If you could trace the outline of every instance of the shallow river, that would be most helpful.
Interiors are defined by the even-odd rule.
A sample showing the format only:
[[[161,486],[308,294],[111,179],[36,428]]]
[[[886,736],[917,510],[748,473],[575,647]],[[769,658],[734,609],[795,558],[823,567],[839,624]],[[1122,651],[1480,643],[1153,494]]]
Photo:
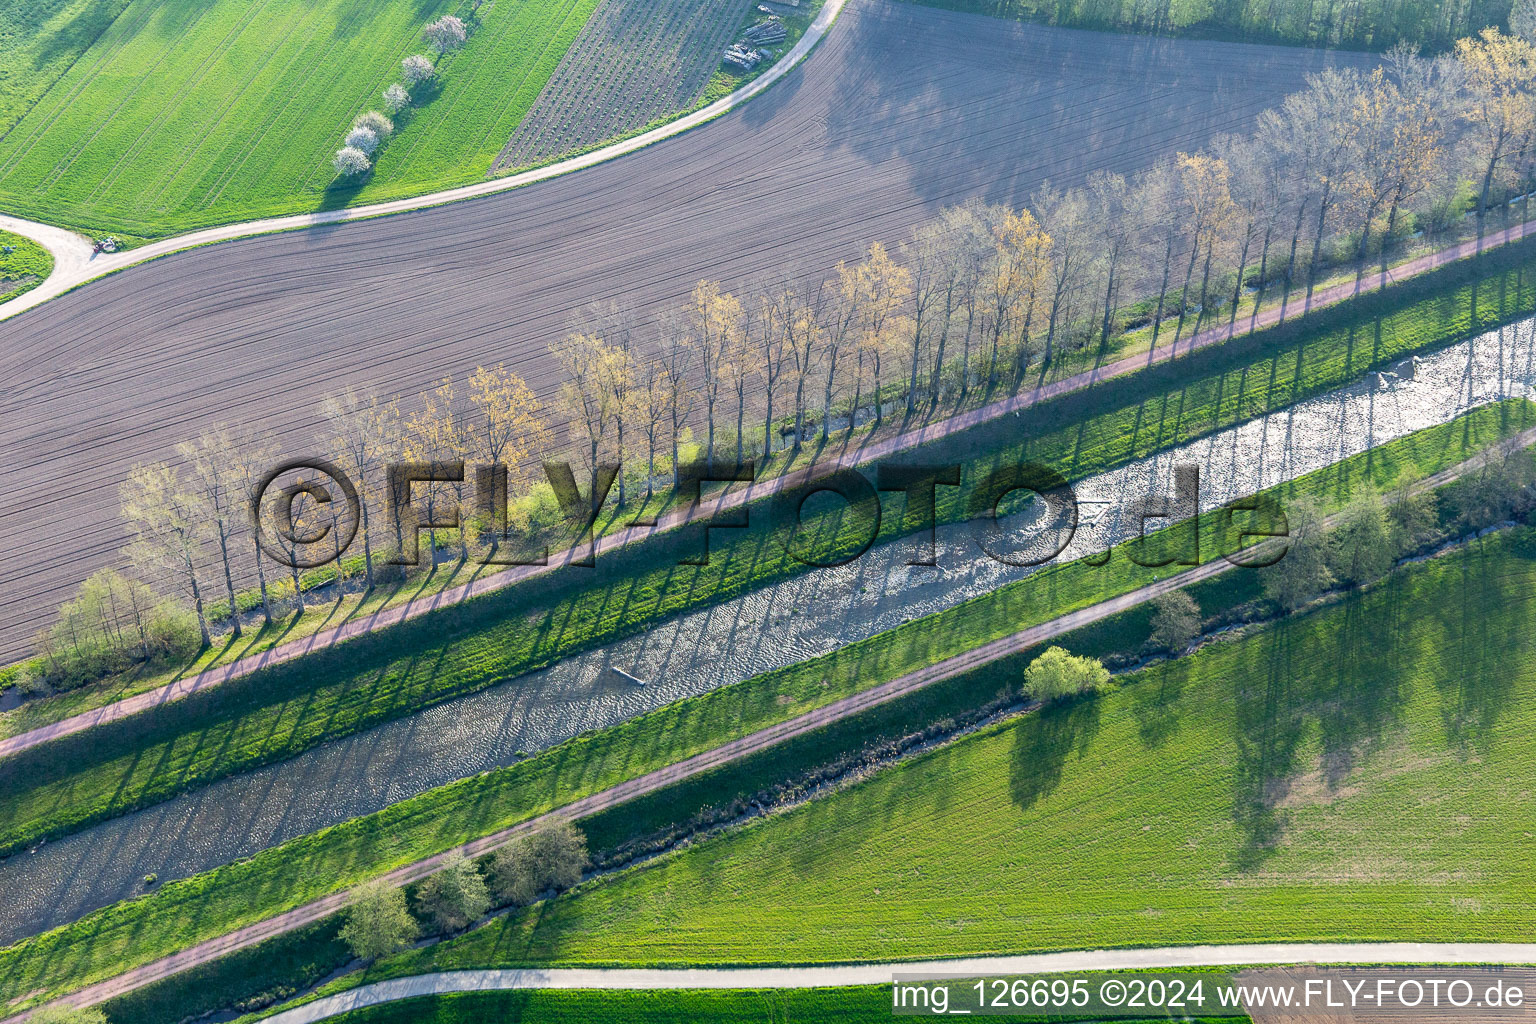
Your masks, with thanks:
[[[0,944],[68,922],[100,906],[144,891],[142,876],[154,872],[162,882],[203,871],[321,827],[369,812],[456,779],[509,763],[588,729],[608,726],[664,704],[825,652],[996,588],[1029,573],[980,556],[968,527],[939,530],[937,567],[908,567],[914,544],[905,540],[877,548],[847,566],[819,571],[670,621],[642,634],[243,775],[0,861]],[[1171,493],[1173,465],[1195,463],[1201,470],[1200,506],[1209,508],[1332,463],[1418,429],[1450,420],[1467,409],[1506,397],[1536,397],[1536,347],[1530,321],[1442,350],[1419,364],[1415,380],[1384,389],[1363,382],[1078,484],[1083,524],[1066,558],[1122,540],[1121,505],[1134,496]],[[618,680],[607,666],[617,666],[650,683],[642,689]]]

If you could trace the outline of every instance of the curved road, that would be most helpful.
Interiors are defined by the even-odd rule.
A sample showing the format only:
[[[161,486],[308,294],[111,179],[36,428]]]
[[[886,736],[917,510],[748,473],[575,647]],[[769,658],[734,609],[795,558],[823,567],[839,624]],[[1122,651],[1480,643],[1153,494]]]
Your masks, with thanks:
[[[645,319],[709,275],[731,286],[778,271],[819,273],[875,240],[896,241],[940,207],[976,196],[1020,204],[1046,179],[1069,186],[1100,166],[1133,171],[1160,153],[1196,149],[1216,133],[1242,129],[1312,69],[1373,58],[1305,49],[1158,39],[1056,30],[880,0],[850,0],[814,54],[751,102],[699,128],[601,165],[508,192],[402,215],[233,241],[158,259],[89,284],[0,323],[0,540],[8,556],[0,567],[0,660],[15,657],[86,574],[118,560],[117,486],[134,461],[170,457],[176,444],[214,421],[263,424],[277,431],[292,455],[313,453],[321,397],[348,385],[414,395],[440,377],[503,361],[546,396],[556,384],[546,348],[592,300],[626,301]]]
[[[259,235],[342,223],[419,210],[443,204],[487,196],[594,166],[702,125],[754,97],[780,79],[813,49],[834,21],[847,0],[828,0],[794,48],[767,71],[741,88],[695,112],[628,139],[539,168],[482,182],[409,198],[311,214],[269,218],[220,226],[176,236],[115,254],[95,254],[91,239],[74,231],[0,214],[0,227],[32,238],[49,249],[56,259],[54,270],[45,283],[22,298],[0,305],[0,320],[8,319],[87,282],[168,254],[218,242]]]
[[[795,966],[752,968],[638,969],[489,969],[434,973],[376,982],[311,1001],[265,1018],[267,1024],[309,1024],[356,1009],[416,997],[478,991],[572,989],[640,990],[777,989],[890,984],[894,977],[964,977],[1090,971],[1305,964],[1362,965],[1536,964],[1536,944],[1490,943],[1388,943],[1276,943],[1081,951],[959,959],[829,966]]]

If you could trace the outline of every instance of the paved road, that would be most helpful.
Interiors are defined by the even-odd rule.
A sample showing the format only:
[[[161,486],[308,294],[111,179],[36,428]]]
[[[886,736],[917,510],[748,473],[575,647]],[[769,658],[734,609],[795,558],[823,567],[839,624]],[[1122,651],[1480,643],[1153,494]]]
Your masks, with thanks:
[[[356,1009],[416,997],[478,991],[603,989],[608,990],[786,989],[890,984],[895,976],[964,977],[1086,971],[1301,964],[1391,965],[1414,964],[1536,964],[1536,944],[1492,943],[1391,943],[1276,943],[1080,951],[961,959],[826,966],[689,969],[508,969],[441,972],[372,983],[309,1002],[266,1018],[268,1024],[309,1024]]]
[[[1069,186],[1099,166],[1133,171],[1160,153],[1196,149],[1218,132],[1239,130],[1313,69],[1372,58],[1304,49],[1158,39],[1056,30],[882,0],[851,0],[813,56],[756,99],[706,125],[616,160],[513,191],[392,217],[234,241],[169,256],[117,273],[0,323],[0,542],[8,556],[0,566],[0,658],[16,656],[83,577],[118,558],[117,486],[133,461],[172,456],[174,445],[213,421],[264,423],[278,432],[292,454],[313,453],[321,396],[349,385],[414,395],[438,378],[502,360],[547,396],[556,383],[545,348],[591,300],[623,299],[647,315],[679,300],[706,274],[733,286],[776,270],[821,272],[876,239],[896,241],[941,206],[976,196],[1020,203],[1046,179]]]
[[[702,125],[746,102],[782,78],[817,45],[836,19],[846,0],[826,0],[821,11],[794,47],[768,71],[741,88],[695,112],[628,139],[543,167],[474,184],[403,199],[311,214],[268,218],[220,226],[180,235],[113,254],[94,254],[92,240],[71,230],[0,214],[0,227],[38,240],[55,255],[55,269],[46,282],[20,299],[0,305],[0,320],[8,319],[87,282],[166,255],[217,242],[312,227],[327,226],[424,209],[453,202],[496,194],[600,164]]]
[[[479,857],[558,820],[579,820],[661,790],[892,701],[923,688],[1025,650],[1230,569],[1230,562],[1216,559],[1179,574],[998,639],[935,664],[920,669],[567,804],[555,810],[386,873],[380,879],[392,886],[403,886],[428,877],[456,857]],[[273,937],[309,925],[345,907],[353,894],[348,890],[335,893],[140,966],[62,997],[57,1003],[70,1006],[91,1006]],[[1439,487],[1470,469],[1484,464],[1485,454],[1421,480],[1415,490]],[[1536,444],[1536,427],[1503,441],[1495,451],[1509,451]]]

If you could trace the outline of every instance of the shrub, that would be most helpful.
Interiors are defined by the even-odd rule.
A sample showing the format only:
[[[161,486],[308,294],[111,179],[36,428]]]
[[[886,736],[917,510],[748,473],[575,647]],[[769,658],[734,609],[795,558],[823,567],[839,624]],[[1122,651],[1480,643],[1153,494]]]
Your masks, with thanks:
[[[1152,629],[1150,639],[1153,644],[1172,653],[1183,651],[1199,633],[1201,621],[1199,608],[1187,592],[1178,589],[1155,600],[1151,623]]]
[[[35,1024],[107,1024],[107,1019],[103,1011],[96,1007],[83,1008],[60,1006],[43,1006],[32,1012],[28,1019]]]
[[[37,647],[39,672],[61,688],[69,688],[158,657],[191,657],[200,647],[200,635],[190,614],[155,594],[149,587],[111,570],[100,570],[83,583],[76,597],[61,607],[55,624],[38,636]]]
[[[354,127],[347,135],[344,141],[346,147],[359,150],[366,155],[371,156],[377,148],[379,141],[379,136],[368,127]]]
[[[420,55],[413,55],[405,58],[402,62],[403,77],[408,88],[413,88],[433,77],[435,69],[431,59]]]
[[[558,822],[516,842],[505,845],[494,854],[490,868],[491,887],[499,903],[521,906],[534,902],[545,892],[566,890],[579,883],[589,860],[585,834],[567,822]]]
[[[405,88],[398,83],[393,83],[384,90],[383,95],[384,104],[391,114],[397,115],[403,110],[410,105],[410,98]]]
[[[416,900],[419,912],[431,922],[438,931],[448,932],[462,929],[485,913],[490,907],[490,900],[485,881],[473,862],[460,856],[452,859],[439,871],[425,880],[417,891]]]
[[[1072,655],[1061,647],[1052,646],[1035,659],[1025,671],[1025,690],[1035,699],[1046,702],[1090,692],[1109,680],[1109,671],[1096,659]]]
[[[376,881],[362,888],[346,913],[346,923],[338,934],[358,958],[369,960],[397,951],[410,943],[417,935],[417,926],[406,909],[403,890]]]
[[[393,125],[390,119],[382,113],[377,111],[369,111],[360,115],[354,122],[353,129],[365,128],[371,131],[381,140],[391,135],[393,130]]]
[[[1389,522],[1385,508],[1374,493],[1364,492],[1354,498],[1341,513],[1339,522],[1333,533],[1330,568],[1336,578],[1351,585],[1363,585],[1379,578],[1392,568],[1396,551],[1390,536]]]
[[[367,153],[360,149],[349,145],[337,151],[333,160],[333,165],[338,175],[345,177],[355,177],[366,173],[371,167],[371,162]]]

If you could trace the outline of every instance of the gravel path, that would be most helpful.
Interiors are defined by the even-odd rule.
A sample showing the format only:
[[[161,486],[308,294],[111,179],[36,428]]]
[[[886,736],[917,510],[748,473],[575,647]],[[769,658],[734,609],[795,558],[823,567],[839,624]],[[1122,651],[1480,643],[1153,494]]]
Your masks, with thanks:
[[[593,299],[632,303],[642,321],[710,275],[733,287],[778,270],[821,272],[876,239],[898,241],[941,206],[973,197],[1021,203],[1046,179],[1070,186],[1099,166],[1133,172],[1161,153],[1199,148],[1215,133],[1242,129],[1308,72],[1330,64],[1375,58],[1311,50],[1056,30],[902,3],[851,0],[814,54],[756,99],[701,127],[596,166],[496,195],[391,217],[234,241],[155,259],[0,322],[0,541],[10,556],[0,566],[0,658],[16,657],[85,575],[119,560],[118,484],[134,461],[173,457],[174,446],[214,421],[263,424],[277,432],[291,455],[314,454],[322,396],[348,386],[414,395],[444,376],[503,361],[547,398],[558,381],[546,348]]]
[[[1536,964],[1536,944],[1492,943],[1387,943],[1276,943],[1081,951],[960,959],[829,966],[792,966],[761,968],[633,969],[512,969],[441,972],[377,982],[327,996],[265,1018],[267,1024],[309,1024],[356,1009],[416,997],[475,991],[582,989],[620,990],[777,989],[890,984],[895,979],[991,976],[1086,971],[1304,964],[1373,965]]]

